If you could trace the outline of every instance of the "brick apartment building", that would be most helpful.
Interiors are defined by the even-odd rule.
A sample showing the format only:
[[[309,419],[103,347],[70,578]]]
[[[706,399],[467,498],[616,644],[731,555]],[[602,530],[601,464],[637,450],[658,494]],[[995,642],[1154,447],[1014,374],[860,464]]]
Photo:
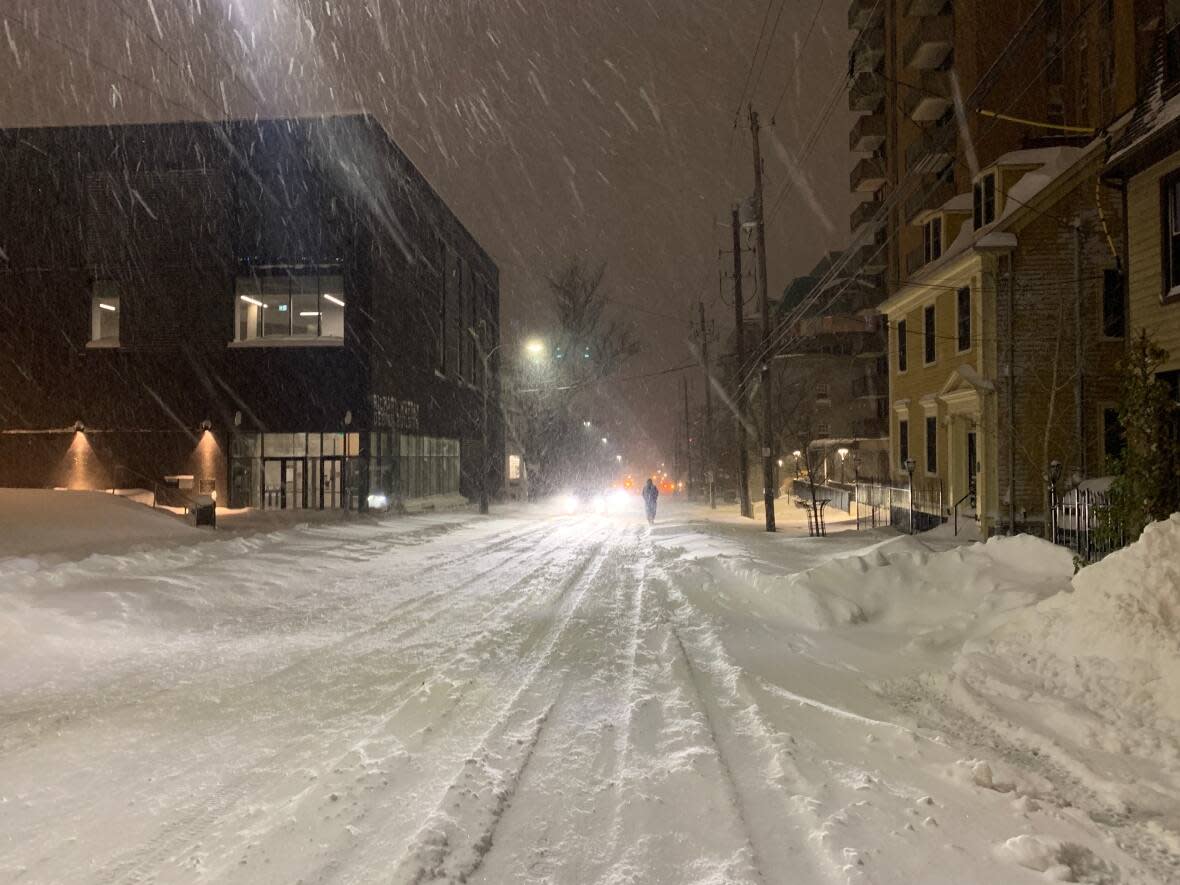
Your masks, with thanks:
[[[881,309],[889,329],[890,462],[894,478],[905,479],[907,460],[913,459],[915,482],[938,486],[947,505],[977,496],[976,515],[984,531],[1038,522],[1047,493],[1043,476],[1051,459],[1063,462],[1067,479],[1100,475],[1119,438],[1115,421],[1116,365],[1126,341],[1122,199],[1101,177],[1107,141],[1125,127],[1135,103],[1137,76],[1152,42],[1142,25],[1151,3],[1060,0],[995,4],[981,0],[913,0],[879,3],[857,0],[850,8],[849,24],[859,32],[851,52],[850,106],[864,113],[853,129],[851,146],[866,153],[851,172],[851,187],[871,197],[851,215],[857,241],[884,273]]]
[[[499,483],[504,439],[498,423],[498,361],[484,380],[479,350],[499,341],[498,268],[379,125],[368,116],[10,130],[0,132],[0,193],[5,206],[23,207],[0,220],[0,319],[6,331],[0,371],[0,485],[96,488],[173,484],[238,508],[364,508],[371,495],[475,494],[481,464],[481,387],[487,381],[493,394],[490,466]]]

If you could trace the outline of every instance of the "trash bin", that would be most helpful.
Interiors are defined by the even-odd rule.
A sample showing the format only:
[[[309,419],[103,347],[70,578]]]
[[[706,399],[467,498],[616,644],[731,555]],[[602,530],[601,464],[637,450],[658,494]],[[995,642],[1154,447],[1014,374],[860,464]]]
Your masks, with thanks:
[[[190,510],[191,519],[195,526],[203,526],[216,527],[216,504],[213,498],[209,496],[194,497]]]

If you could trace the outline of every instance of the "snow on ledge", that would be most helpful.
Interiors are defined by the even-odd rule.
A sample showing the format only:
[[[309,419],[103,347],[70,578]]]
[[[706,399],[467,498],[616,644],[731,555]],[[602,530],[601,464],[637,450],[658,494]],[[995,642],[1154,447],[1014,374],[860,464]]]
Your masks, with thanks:
[[[229,342],[226,347],[233,349],[284,348],[315,347],[341,347],[345,344],[342,336],[321,336],[302,338],[297,337],[281,338],[263,338]]]

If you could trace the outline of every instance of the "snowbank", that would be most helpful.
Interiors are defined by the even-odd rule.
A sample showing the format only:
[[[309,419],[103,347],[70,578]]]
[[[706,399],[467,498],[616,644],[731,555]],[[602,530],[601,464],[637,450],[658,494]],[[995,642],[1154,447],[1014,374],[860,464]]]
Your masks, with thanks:
[[[203,536],[201,532],[170,513],[154,510],[119,496],[100,492],[35,489],[0,489],[0,560],[9,557],[24,557],[47,553],[82,554],[109,550],[133,544],[196,540]]]
[[[953,672],[952,699],[961,707],[1017,744],[1031,747],[1064,768],[1096,795],[1119,807],[1147,809],[1180,820],[1180,513],[1150,526],[1136,543],[1079,572],[1072,580],[1072,592],[1061,593],[1015,615],[988,636],[967,644]]]
[[[820,630],[865,623],[901,628],[921,636],[919,643],[936,644],[969,628],[978,635],[1001,613],[1030,605],[1046,595],[1067,588],[1073,564],[1069,552],[1032,537],[998,538],[937,553],[921,540],[906,535],[854,554],[832,559],[812,569],[788,575],[768,574],[761,563],[735,563],[731,568],[751,600],[769,616],[795,626]]]

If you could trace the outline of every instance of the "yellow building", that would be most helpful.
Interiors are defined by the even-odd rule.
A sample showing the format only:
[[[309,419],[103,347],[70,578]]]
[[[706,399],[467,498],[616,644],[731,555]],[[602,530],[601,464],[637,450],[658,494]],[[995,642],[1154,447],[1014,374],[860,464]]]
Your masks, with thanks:
[[[1160,374],[1180,399],[1180,4],[1168,3],[1163,32],[1135,116],[1113,148],[1106,174],[1122,187],[1126,206],[1126,240],[1128,255],[1129,322],[1132,336],[1145,329],[1170,355]]]
[[[1085,147],[1057,147],[1006,153],[974,176],[971,194],[961,194],[914,218],[923,235],[923,265],[881,307],[889,327],[892,475],[907,481],[907,461],[912,459],[914,487],[937,487],[946,516],[956,506],[976,517],[985,534],[1014,523],[1018,529],[1041,522],[1047,493],[1044,477],[1052,460],[1062,463],[1066,479],[1100,475],[1116,434],[1114,405],[1117,393],[1116,363],[1124,347],[1126,325],[1118,249],[1120,210],[1117,193],[1098,183],[1106,150],[1098,138]]]

